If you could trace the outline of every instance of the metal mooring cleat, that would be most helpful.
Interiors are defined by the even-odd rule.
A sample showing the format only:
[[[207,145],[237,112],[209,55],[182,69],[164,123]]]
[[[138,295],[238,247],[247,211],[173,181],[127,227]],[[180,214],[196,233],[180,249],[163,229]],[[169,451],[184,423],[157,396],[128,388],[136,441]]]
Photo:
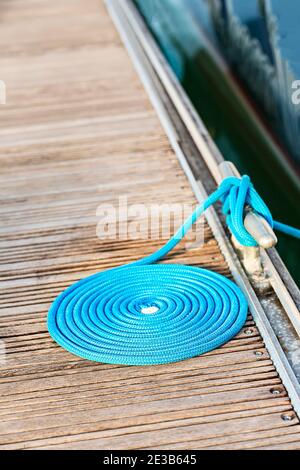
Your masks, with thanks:
[[[261,262],[260,252],[260,248],[267,249],[275,246],[277,242],[277,238],[272,228],[264,218],[252,211],[251,207],[247,207],[245,212],[244,225],[246,229],[256,241],[258,245],[253,247],[245,246],[238,242],[238,241],[234,235],[232,235],[232,240],[235,247],[241,256],[243,264],[248,274],[252,276],[261,274],[263,270]],[[241,176],[233,163],[228,161],[225,161],[219,164],[220,176],[220,182],[228,177],[233,176],[240,178]]]

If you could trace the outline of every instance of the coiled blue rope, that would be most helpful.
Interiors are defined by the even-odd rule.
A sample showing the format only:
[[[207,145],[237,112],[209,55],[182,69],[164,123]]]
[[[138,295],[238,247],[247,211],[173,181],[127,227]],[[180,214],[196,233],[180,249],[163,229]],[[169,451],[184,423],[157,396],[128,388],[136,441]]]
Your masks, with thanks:
[[[219,199],[223,204],[223,210],[227,217],[227,223],[238,240],[243,244],[249,246],[256,245],[255,241],[245,229],[243,223],[244,206],[248,204],[268,221],[271,226],[275,226],[271,213],[253,187],[247,175],[240,179],[233,177],[225,179],[218,188],[200,205],[166,244],[156,252],[131,264],[108,270],[88,277],[72,285],[59,295],[50,308],[48,316],[48,328],[51,335],[56,342],[69,351],[79,356],[90,360],[115,364],[140,365],[160,364],[178,361],[205,353],[225,343],[239,332],[246,319],[248,306],[244,295],[238,286],[223,276],[201,268],[175,264],[168,265],[154,264],[173,249],[179,242],[202,213]],[[300,230],[288,227],[296,236],[300,237]]]

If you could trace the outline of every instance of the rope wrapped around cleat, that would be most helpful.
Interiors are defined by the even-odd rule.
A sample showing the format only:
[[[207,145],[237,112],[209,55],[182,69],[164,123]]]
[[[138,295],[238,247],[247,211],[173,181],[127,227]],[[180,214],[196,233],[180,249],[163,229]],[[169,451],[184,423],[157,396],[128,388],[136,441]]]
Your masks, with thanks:
[[[249,247],[256,242],[243,226],[244,210],[246,204],[265,218],[273,226],[273,221],[270,211],[255,190],[248,176],[244,176],[240,179],[235,177],[226,178],[220,185],[192,214],[169,241],[164,246],[154,253],[133,263],[92,275],[72,285],[59,295],[50,308],[48,316],[48,329],[54,340],[64,348],[74,354],[90,360],[113,364],[144,365],[168,363],[182,360],[202,354],[216,348],[225,343],[238,333],[246,320],[248,305],[244,295],[238,286],[225,277],[205,269],[183,265],[173,264],[164,265],[155,263],[175,247],[198,218],[207,208],[219,200],[223,203],[223,209],[227,217],[227,223],[238,240]]]

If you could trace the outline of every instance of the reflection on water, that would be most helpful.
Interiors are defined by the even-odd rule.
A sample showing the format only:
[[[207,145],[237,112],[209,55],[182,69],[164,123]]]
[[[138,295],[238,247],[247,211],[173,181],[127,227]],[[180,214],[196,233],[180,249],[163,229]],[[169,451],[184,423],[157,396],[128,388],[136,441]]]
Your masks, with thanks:
[[[275,82],[266,91],[266,74],[275,62],[274,56],[263,32],[262,19],[255,21],[251,20],[254,11],[263,14],[262,7],[270,7],[271,1],[211,0],[135,0],[139,7],[168,60],[225,158],[234,162],[241,173],[249,174],[256,187],[269,206],[275,219],[294,225],[299,227],[300,213],[299,201],[300,184],[296,163],[300,146],[294,145],[295,151],[291,153],[291,143],[288,139],[283,122],[282,111],[283,101],[279,102],[270,91]],[[239,49],[240,61],[236,60],[237,51],[232,46],[233,39],[226,36],[225,26],[217,28],[216,8],[217,4],[224,8],[229,6],[234,8],[242,4],[245,8],[238,9],[239,20],[235,19],[248,35],[251,30],[252,40],[261,41],[263,53],[270,54],[270,62],[266,63],[266,72],[259,72],[257,65],[262,56],[256,57],[257,61],[253,70],[254,58],[247,70],[247,61],[241,64],[242,55],[249,46],[244,38],[239,36]],[[278,249],[294,278],[300,285],[300,269],[297,262],[300,254],[300,243],[296,240],[278,233]],[[293,128],[294,137],[300,138],[300,133],[295,132],[298,115],[298,107],[292,106],[290,99],[284,115],[288,120],[292,111],[294,122],[287,127]],[[221,12],[226,21],[232,21],[227,18],[233,10],[225,10]],[[278,0],[271,5],[279,11],[283,1]],[[243,76],[247,72],[253,74],[251,80],[244,80]],[[273,128],[266,131],[266,127],[261,125],[262,120]],[[288,75],[289,84],[296,75]],[[295,60],[291,65],[297,72]],[[285,87],[285,101],[289,95]],[[269,112],[276,105],[276,113]],[[284,79],[281,72],[281,87]],[[244,100],[246,91],[248,98]],[[249,97],[252,103],[249,107]],[[253,56],[257,56],[256,49]]]

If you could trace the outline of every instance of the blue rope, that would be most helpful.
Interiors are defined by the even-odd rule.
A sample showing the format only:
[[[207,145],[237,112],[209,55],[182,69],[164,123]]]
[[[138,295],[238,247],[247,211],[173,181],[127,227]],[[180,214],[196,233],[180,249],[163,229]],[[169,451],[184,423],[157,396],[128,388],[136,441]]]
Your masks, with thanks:
[[[276,230],[282,231],[281,232],[294,237],[300,239],[300,229],[287,225],[277,221],[274,221],[274,223],[273,228]]]
[[[201,214],[219,199],[222,203],[228,226],[242,245],[251,246],[257,244],[243,226],[244,209],[247,204],[266,219],[272,227],[300,236],[300,230],[274,222],[271,213],[253,187],[248,176],[244,176],[240,179],[231,177],[224,180],[217,189],[200,205],[166,244],[154,253],[135,262],[92,275],[72,285],[59,295],[50,308],[48,316],[48,329],[54,340],[68,351],[86,359],[113,364],[141,365],[160,364],[178,361],[199,355],[220,346],[237,334],[245,322],[248,308],[246,298],[238,286],[224,276],[201,268],[175,264],[168,265],[154,264],[167,254],[177,245]]]

